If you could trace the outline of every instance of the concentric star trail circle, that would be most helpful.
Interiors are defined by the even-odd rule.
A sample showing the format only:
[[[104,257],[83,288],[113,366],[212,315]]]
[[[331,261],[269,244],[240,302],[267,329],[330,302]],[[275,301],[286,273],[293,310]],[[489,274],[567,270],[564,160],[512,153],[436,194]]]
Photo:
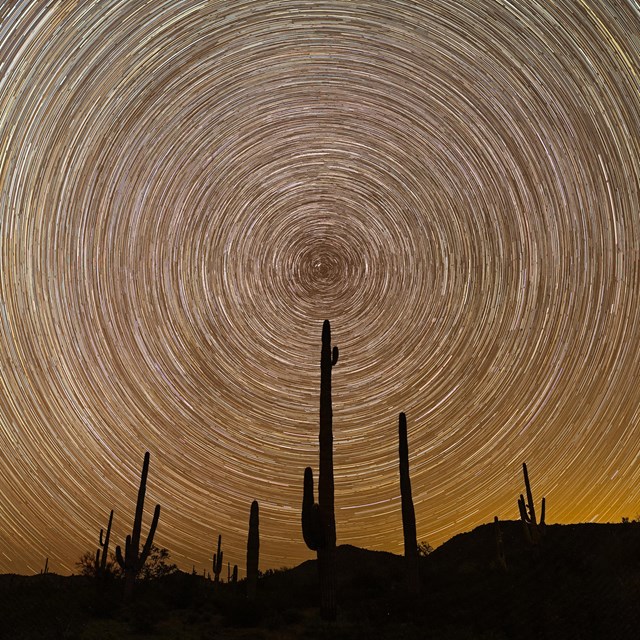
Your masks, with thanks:
[[[40,2],[25,0],[0,4],[0,572],[36,572],[48,555],[52,571],[69,572],[82,552],[94,548],[112,507],[115,511],[113,539],[120,545],[130,527],[143,454],[151,452],[145,531],[156,501],[163,507],[156,539],[183,569],[208,565],[217,533],[222,533],[225,558],[243,567],[250,503],[261,502],[261,568],[291,565],[309,557],[299,525],[303,467],[316,466],[321,322],[329,318],[341,357],[333,373],[337,541],[400,552],[402,542],[397,462],[397,414],[406,411],[419,538],[435,544],[494,517],[515,518],[521,462],[527,461],[536,495],[546,494],[549,521],[616,520],[640,511],[639,327],[640,13],[636,1],[313,1],[287,0]]]

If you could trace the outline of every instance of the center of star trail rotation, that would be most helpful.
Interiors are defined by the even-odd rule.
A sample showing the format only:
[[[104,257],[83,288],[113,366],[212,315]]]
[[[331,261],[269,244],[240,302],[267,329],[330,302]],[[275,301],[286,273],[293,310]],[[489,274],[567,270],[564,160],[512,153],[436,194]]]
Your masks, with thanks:
[[[208,564],[218,533],[225,537],[225,556],[242,566],[249,504],[260,501],[261,568],[291,566],[311,556],[299,533],[303,470],[318,459],[319,334],[328,317],[341,354],[333,376],[337,542],[399,552],[402,547],[396,442],[397,414],[407,413],[418,538],[435,545],[482,522],[518,517],[514,495],[526,459],[547,499],[547,521],[614,520],[640,512],[639,429],[639,207],[640,139],[638,12],[635,2],[347,1],[308,2],[292,0],[52,3],[25,0],[0,6],[0,572],[36,572],[47,555],[51,570],[69,573],[80,554],[90,548],[113,507],[113,538],[122,543],[133,514],[140,461],[147,450],[153,457],[146,498],[164,508],[155,539],[183,569]]]

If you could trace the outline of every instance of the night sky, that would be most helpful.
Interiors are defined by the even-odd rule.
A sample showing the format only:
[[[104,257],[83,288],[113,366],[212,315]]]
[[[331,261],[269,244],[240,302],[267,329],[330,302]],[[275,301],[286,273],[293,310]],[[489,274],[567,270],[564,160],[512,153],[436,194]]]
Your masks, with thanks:
[[[329,318],[341,357],[333,372],[337,542],[402,552],[397,449],[397,413],[406,411],[418,538],[435,546],[494,517],[516,519],[522,462],[527,462],[537,503],[546,494],[548,522],[613,521],[640,513],[640,10],[637,0],[379,0],[59,1],[11,0],[0,3],[0,572],[36,573],[48,555],[50,571],[70,573],[82,552],[97,549],[99,531],[114,508],[113,545],[130,532],[144,451],[152,452],[143,535],[157,501],[163,506],[155,539],[184,570],[208,568],[220,532],[225,558],[244,572],[250,501],[260,502],[261,568],[291,566],[313,556],[302,540],[300,518],[304,467],[317,469],[321,326]]]

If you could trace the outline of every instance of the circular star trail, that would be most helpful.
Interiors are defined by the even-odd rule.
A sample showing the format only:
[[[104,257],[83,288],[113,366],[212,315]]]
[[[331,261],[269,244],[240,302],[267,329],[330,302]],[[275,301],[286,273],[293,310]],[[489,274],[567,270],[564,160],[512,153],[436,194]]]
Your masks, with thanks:
[[[115,544],[130,530],[144,451],[151,451],[144,534],[156,501],[163,505],[156,540],[183,569],[208,567],[217,533],[222,533],[225,558],[243,568],[250,503],[261,502],[261,568],[295,564],[311,556],[299,532],[303,469],[317,464],[321,321],[330,319],[341,357],[333,372],[337,541],[399,552],[402,548],[397,451],[397,415],[406,411],[418,537],[435,545],[494,517],[516,518],[522,461],[527,461],[535,495],[547,495],[548,521],[614,520],[640,512],[640,357],[639,191],[640,177],[640,11],[635,1],[325,1],[285,0],[42,2],[22,0],[0,6],[0,572],[34,572],[48,555],[50,569],[67,574],[83,551],[93,549],[113,507]]]

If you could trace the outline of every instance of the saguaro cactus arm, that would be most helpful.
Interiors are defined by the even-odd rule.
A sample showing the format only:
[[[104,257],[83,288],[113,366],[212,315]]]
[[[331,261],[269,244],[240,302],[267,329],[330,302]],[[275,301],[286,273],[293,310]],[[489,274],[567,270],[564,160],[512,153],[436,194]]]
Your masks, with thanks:
[[[311,467],[306,467],[304,475],[304,488],[302,510],[302,524],[303,538],[307,546],[311,550],[316,551],[322,546],[323,532],[321,522],[319,505],[314,501],[314,492],[313,473]]]
[[[118,564],[123,571],[125,570],[125,560],[122,555],[121,551],[121,547],[118,545],[115,550],[115,554],[116,560]],[[126,549],[125,551],[125,556],[126,554]],[[128,546],[128,543],[125,544]],[[129,538],[129,536],[126,537]]]
[[[159,518],[160,514],[160,506],[159,504],[155,506],[154,513],[148,536],[142,551],[140,554],[138,565],[138,572],[142,569],[149,555],[153,545],[153,541]]]

